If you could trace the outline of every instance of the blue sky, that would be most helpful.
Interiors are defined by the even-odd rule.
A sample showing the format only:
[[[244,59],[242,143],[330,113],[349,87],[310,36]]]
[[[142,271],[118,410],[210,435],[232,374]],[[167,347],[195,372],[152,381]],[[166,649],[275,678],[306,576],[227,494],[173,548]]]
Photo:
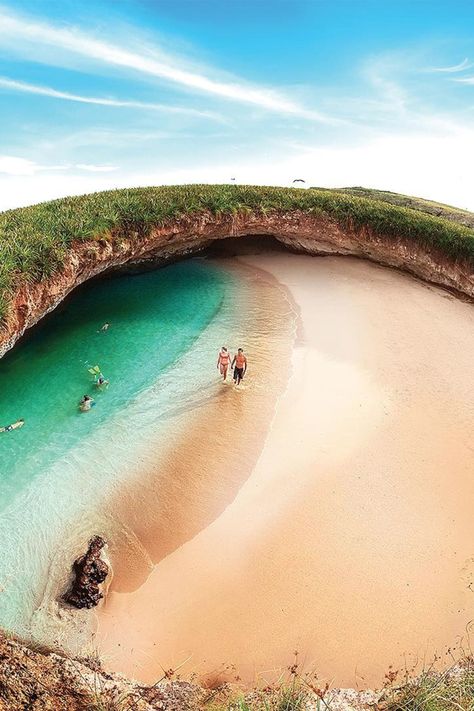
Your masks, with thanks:
[[[420,195],[474,209],[474,4],[469,0],[103,0],[17,0],[14,4],[0,1],[0,210],[63,195],[123,186],[192,182],[229,182],[290,185],[294,178],[304,178],[307,185],[333,186],[362,185]]]

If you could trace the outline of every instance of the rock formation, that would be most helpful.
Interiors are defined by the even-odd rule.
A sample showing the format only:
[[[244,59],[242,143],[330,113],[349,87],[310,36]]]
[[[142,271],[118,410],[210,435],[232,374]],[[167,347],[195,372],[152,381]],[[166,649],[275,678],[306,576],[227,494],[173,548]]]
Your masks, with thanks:
[[[0,357],[14,345],[24,332],[52,310],[78,285],[102,273],[118,269],[126,265],[148,262],[162,264],[179,257],[190,256],[208,247],[215,241],[231,237],[270,235],[293,251],[310,255],[351,255],[366,258],[381,264],[402,269],[424,280],[453,290],[474,299],[474,275],[472,268],[456,262],[432,248],[424,247],[401,234],[398,239],[382,237],[369,227],[343,226],[329,215],[295,210],[264,213],[250,211],[231,215],[202,212],[174,219],[165,224],[153,227],[145,236],[131,230],[128,240],[99,239],[77,243],[67,254],[61,271],[38,283],[27,283],[20,287],[13,299],[10,310],[0,333]]]
[[[118,675],[106,673],[101,668],[100,661],[94,657],[73,659],[47,649],[31,648],[0,633],[0,711],[103,711],[107,710],[126,711],[198,711],[211,708],[204,703],[210,692],[183,681],[165,679],[153,686],[145,686]]]
[[[106,542],[101,536],[94,536],[89,542],[89,546],[85,555],[75,561],[73,567],[75,578],[71,588],[63,598],[67,603],[80,609],[84,608],[88,609],[97,605],[103,595],[99,587],[105,580],[109,571],[109,567],[105,561],[101,559],[101,552]]]

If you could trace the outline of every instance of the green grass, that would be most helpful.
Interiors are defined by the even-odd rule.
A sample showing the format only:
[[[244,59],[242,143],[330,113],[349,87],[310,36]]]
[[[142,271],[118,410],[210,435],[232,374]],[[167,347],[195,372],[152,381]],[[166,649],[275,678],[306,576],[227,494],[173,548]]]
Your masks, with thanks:
[[[119,242],[125,238],[138,238],[146,234],[152,227],[181,216],[207,211],[217,215],[253,211],[265,214],[272,212],[298,210],[317,215],[327,214],[343,226],[368,227],[375,233],[389,239],[404,238],[469,266],[474,266],[474,230],[467,226],[406,207],[390,204],[385,201],[329,190],[222,185],[186,185],[179,186],[124,189],[61,199],[0,213],[0,318],[4,318],[13,292],[24,283],[41,281],[60,269],[68,250],[74,242],[101,240]]]
[[[474,668],[471,658],[465,660],[463,667],[459,667],[454,671],[450,669],[443,673],[436,673],[432,671],[427,671],[414,680],[408,680],[402,685],[389,690],[381,707],[386,711],[474,711]]]
[[[461,225],[474,228],[474,213],[458,208],[453,207],[445,204],[420,198],[392,192],[359,187],[340,188],[336,191],[344,194],[378,200],[394,205],[408,208],[456,222]]]
[[[225,684],[221,689],[217,688],[203,704],[203,710],[208,711],[305,711],[310,708],[314,711],[322,711],[329,708],[325,698],[329,690],[329,684],[319,685],[317,674],[310,672],[304,672],[300,665],[298,651],[294,655],[294,661],[280,676],[278,680],[268,683],[262,678],[256,686],[250,691],[232,692]]]
[[[387,676],[387,684],[384,691],[378,693],[378,702],[369,706],[376,711],[474,711],[474,668],[472,658],[468,656],[444,672],[436,672],[431,668],[414,677],[407,674],[401,683],[397,683],[397,674]],[[323,689],[318,689],[307,675],[300,675],[295,668],[291,679],[251,692],[231,695],[218,702],[203,706],[208,711],[310,711],[329,711],[341,708],[341,700],[337,693],[330,690],[327,684]],[[370,708],[364,704],[356,702],[351,708]]]
[[[255,689],[251,692],[232,693],[223,700],[204,704],[202,708],[206,711],[305,711],[310,699],[310,688],[297,674],[290,680],[283,680],[263,688]],[[314,707],[314,694],[313,696],[313,709]]]

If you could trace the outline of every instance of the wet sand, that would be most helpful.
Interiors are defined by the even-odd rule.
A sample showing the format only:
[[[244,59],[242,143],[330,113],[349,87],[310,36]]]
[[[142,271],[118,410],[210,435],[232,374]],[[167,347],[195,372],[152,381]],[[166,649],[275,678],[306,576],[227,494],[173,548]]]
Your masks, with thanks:
[[[338,685],[379,685],[390,663],[397,667],[419,663],[467,641],[466,629],[474,615],[474,447],[471,440],[474,427],[474,307],[396,272],[349,258],[312,258],[274,253],[243,258],[248,264],[271,273],[288,288],[300,311],[300,326],[292,360],[292,373],[255,467],[231,503],[209,525],[158,563],[144,583],[132,592],[112,592],[99,614],[98,643],[107,667],[149,682],[161,677],[163,670],[184,663],[181,674],[195,672],[203,678],[225,676],[225,665],[235,664],[237,674],[250,684],[259,676],[270,679],[289,663],[296,648],[306,667]],[[213,439],[202,442],[209,464],[214,462]],[[272,361],[261,376],[269,380],[280,363]],[[252,390],[237,395],[252,398]]]
[[[222,266],[233,271],[243,287],[229,298],[228,311],[218,333],[207,330],[201,335],[203,339],[217,339],[216,351],[208,365],[213,382],[210,387],[203,388],[194,402],[176,402],[176,414],[169,418],[166,430],[157,441],[151,441],[134,470],[129,471],[128,484],[120,487],[116,497],[107,504],[106,509],[122,534],[118,539],[113,532],[109,536],[114,574],[111,592],[130,592],[137,589],[148,576],[151,566],[159,562],[214,521],[234,498],[242,485],[249,477],[261,452],[278,398],[285,389],[289,373],[297,319],[289,294],[270,273],[225,259]],[[230,368],[225,384],[216,369],[217,353],[221,343],[228,344],[232,354],[240,343],[252,353],[251,367],[239,389],[234,386]],[[266,373],[272,367],[272,358],[278,358],[281,367],[270,384],[265,384]],[[182,372],[190,372],[187,365]]]

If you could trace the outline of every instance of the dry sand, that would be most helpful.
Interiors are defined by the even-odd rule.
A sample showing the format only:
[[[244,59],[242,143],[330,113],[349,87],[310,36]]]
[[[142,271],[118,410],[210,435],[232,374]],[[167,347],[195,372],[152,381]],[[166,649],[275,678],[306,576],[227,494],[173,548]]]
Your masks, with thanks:
[[[349,258],[312,258],[275,253],[245,258],[246,263],[268,271],[288,287],[300,311],[300,328],[293,354],[292,373],[255,468],[232,502],[210,525],[158,563],[144,584],[132,593],[113,592],[101,610],[98,643],[108,666],[149,682],[188,659],[181,673],[196,672],[203,677],[221,676],[224,664],[233,664],[246,682],[252,683],[258,675],[270,678],[289,663],[296,648],[307,667],[338,685],[378,685],[389,667],[426,659],[464,641],[474,610],[474,449],[472,433],[474,429],[474,307],[394,271]],[[268,380],[279,366],[278,357],[264,377]],[[212,442],[202,442],[212,462]]]

